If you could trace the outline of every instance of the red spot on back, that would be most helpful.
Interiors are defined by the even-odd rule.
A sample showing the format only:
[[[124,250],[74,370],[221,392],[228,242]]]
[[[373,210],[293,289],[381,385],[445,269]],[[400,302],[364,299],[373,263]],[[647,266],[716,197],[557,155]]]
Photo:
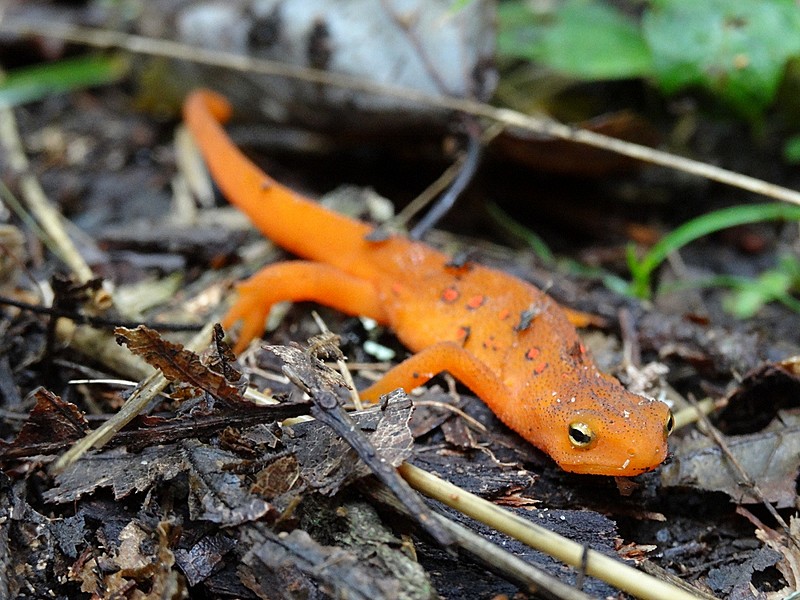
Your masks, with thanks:
[[[534,375],[539,375],[547,369],[549,365],[546,361],[542,361],[534,366],[533,371]]]
[[[581,342],[575,342],[569,349],[569,354],[574,360],[582,361],[586,353],[586,349],[585,345]]]
[[[391,291],[395,296],[399,296],[403,289],[403,285],[398,282],[393,282],[391,286]]]
[[[443,291],[440,297],[442,301],[449,304],[455,302],[460,297],[460,293],[458,289],[454,286],[449,286]]]
[[[534,346],[530,348],[525,352],[525,358],[528,360],[535,360],[541,355],[541,350],[538,346]]]
[[[474,310],[481,307],[485,303],[486,297],[480,294],[470,297],[466,304],[466,305],[469,310]]]

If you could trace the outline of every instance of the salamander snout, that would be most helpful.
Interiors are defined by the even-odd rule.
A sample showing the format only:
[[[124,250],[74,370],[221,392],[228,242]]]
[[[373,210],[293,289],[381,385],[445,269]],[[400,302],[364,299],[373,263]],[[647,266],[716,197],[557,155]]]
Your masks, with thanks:
[[[633,476],[655,469],[667,455],[667,438],[674,427],[674,418],[665,403],[630,394],[624,408],[612,411],[586,407],[577,408],[568,414],[560,415],[563,419],[558,426],[561,436],[552,436],[545,449],[564,470],[578,473],[623,476]]]

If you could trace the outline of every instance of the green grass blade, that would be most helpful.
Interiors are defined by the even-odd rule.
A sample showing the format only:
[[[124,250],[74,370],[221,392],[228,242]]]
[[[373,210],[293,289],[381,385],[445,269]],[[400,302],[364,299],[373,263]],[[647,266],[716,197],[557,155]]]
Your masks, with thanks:
[[[521,224],[504,211],[495,202],[488,202],[486,206],[487,211],[491,219],[500,227],[511,235],[523,241],[536,255],[541,260],[546,264],[552,264],[556,261],[552,252],[544,240],[531,230]]]
[[[87,87],[111,83],[120,79],[128,71],[128,60],[121,55],[97,56],[93,55],[61,60],[57,62],[21,68],[7,74],[0,84],[0,107],[10,107],[41,99],[47,96]]]
[[[765,203],[730,207],[702,215],[683,224],[659,240],[640,261],[631,263],[631,271],[633,279],[632,290],[635,296],[646,299],[650,294],[650,277],[655,269],[665,260],[670,253],[706,235],[731,227],[752,223],[775,220],[800,221],[800,206],[783,203]]]

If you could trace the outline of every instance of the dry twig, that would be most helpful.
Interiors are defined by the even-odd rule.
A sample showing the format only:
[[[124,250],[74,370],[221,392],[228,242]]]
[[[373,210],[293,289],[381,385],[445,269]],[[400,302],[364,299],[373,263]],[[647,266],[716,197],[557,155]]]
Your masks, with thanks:
[[[698,600],[699,596],[657,579],[605,555],[585,548],[581,545],[522,518],[408,463],[404,463],[397,469],[413,488],[495,529],[513,537],[535,549],[542,551],[575,568],[583,569],[587,575],[593,576],[645,600]]]

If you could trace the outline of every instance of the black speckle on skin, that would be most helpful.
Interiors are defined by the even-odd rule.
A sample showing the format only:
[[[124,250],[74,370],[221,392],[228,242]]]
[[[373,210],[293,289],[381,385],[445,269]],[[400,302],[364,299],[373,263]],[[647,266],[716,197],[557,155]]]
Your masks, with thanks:
[[[519,318],[519,322],[514,328],[515,332],[520,332],[525,330],[530,327],[533,320],[541,311],[533,306],[521,312]]]
[[[307,46],[307,55],[309,66],[322,70],[326,70],[332,54],[332,47],[330,41],[330,33],[327,26],[323,20],[319,19],[315,22],[308,37]]]

